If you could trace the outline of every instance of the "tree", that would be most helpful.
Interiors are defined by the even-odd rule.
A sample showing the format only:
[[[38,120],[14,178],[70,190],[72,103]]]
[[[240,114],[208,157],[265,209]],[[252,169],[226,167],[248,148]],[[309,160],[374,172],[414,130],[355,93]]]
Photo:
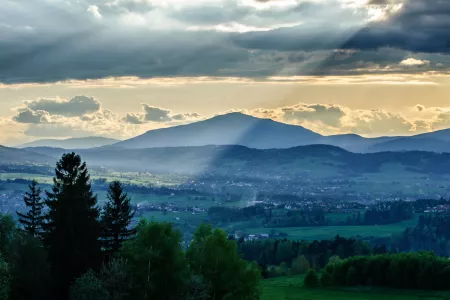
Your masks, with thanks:
[[[193,240],[187,252],[187,257],[192,273],[203,277],[207,283],[211,286],[211,298],[217,300],[227,299],[230,300],[242,300],[255,299],[259,294],[259,284],[261,276],[258,266],[254,263],[248,263],[241,258],[237,251],[236,241],[228,240],[225,232],[219,229],[213,230],[210,225],[202,224],[194,234]]]
[[[0,253],[3,253],[5,255],[9,255],[13,252],[11,248],[15,239],[17,236],[18,232],[15,221],[14,220],[12,216],[8,214],[3,216],[0,212]]]
[[[47,252],[42,245],[41,241],[28,234],[21,234],[18,238],[16,238],[13,247],[13,253],[11,259],[11,270],[10,270],[12,279],[11,286],[11,297],[15,300],[44,300],[49,299],[49,292],[51,284],[50,269],[47,260]]]
[[[105,264],[102,267],[100,271],[99,277],[103,282],[105,287],[108,292],[109,296],[108,300],[121,300],[126,298],[131,292],[132,285],[132,281],[131,274],[129,274],[125,260],[121,258],[115,258],[110,260]]]
[[[353,266],[352,266],[348,269],[346,277],[346,281],[347,285],[352,286],[357,285],[358,283],[358,274],[356,268]]]
[[[81,162],[81,158],[73,152],[62,156],[61,160],[57,162],[53,182],[52,192],[47,192],[47,198],[45,202],[50,209],[46,217],[44,240],[49,252],[49,256],[57,295],[54,296],[60,299],[67,299],[70,283],[89,269],[98,267],[101,262],[101,247],[99,239],[101,231],[99,220],[99,210],[96,206],[97,200],[91,189],[90,178],[86,164]]]
[[[211,287],[205,280],[202,276],[195,275],[191,275],[193,276],[190,276],[186,285],[186,291],[184,295],[182,297],[183,300],[206,300],[210,299]]]
[[[107,195],[108,200],[104,206],[101,219],[103,230],[102,238],[103,238],[105,249],[109,252],[117,252],[121,247],[123,242],[127,240],[135,234],[135,230],[128,228],[135,212],[132,208],[130,201],[130,199],[124,191],[120,181],[114,181],[109,185],[109,189]]]
[[[324,271],[321,276],[320,279],[320,283],[323,287],[327,287],[332,285],[332,277],[329,272],[325,271]]]
[[[292,264],[291,269],[291,274],[295,275],[299,274],[303,274],[307,272],[310,268],[310,264],[306,257],[304,255],[300,255],[302,256],[297,257]]]
[[[25,193],[24,197],[24,201],[29,210],[26,214],[16,212],[19,218],[19,221],[23,226],[26,232],[28,232],[31,236],[35,237],[39,236],[42,232],[42,226],[45,217],[42,214],[42,210],[44,203],[41,198],[41,191],[36,180],[33,180],[29,186],[29,191]]]
[[[10,276],[8,263],[4,260],[2,255],[0,252],[0,299],[5,300],[9,299],[10,285]]]
[[[312,269],[309,269],[305,276],[304,281],[304,285],[308,288],[314,288],[318,286],[319,284],[319,280],[317,275],[316,270],[311,268]]]
[[[183,293],[186,280],[188,273],[185,257],[182,247],[181,233],[173,228],[173,224],[169,223],[148,222],[143,219],[138,224],[135,238],[129,241],[125,242],[121,250],[121,256],[127,261],[128,269],[133,279],[132,299],[155,299],[168,300],[177,299]]]
[[[78,278],[76,280],[73,285],[70,289],[70,300],[109,300],[109,296],[107,291],[104,285],[104,282],[98,278],[94,271],[88,270],[87,272]]]

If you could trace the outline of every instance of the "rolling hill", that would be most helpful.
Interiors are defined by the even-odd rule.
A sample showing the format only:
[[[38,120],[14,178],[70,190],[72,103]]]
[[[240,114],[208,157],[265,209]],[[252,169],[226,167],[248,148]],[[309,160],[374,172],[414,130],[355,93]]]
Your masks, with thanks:
[[[17,148],[42,147],[48,147],[70,149],[85,149],[104,146],[113,144],[119,142],[120,140],[109,138],[91,136],[93,137],[73,138],[65,139],[61,140],[55,139],[46,139],[38,140],[17,146]]]
[[[0,164],[47,164],[51,163],[54,164],[55,160],[53,156],[43,153],[38,153],[31,151],[21,149],[6,147],[0,145]]]
[[[101,148],[81,150],[77,151],[90,166],[105,167],[112,170],[142,172],[190,174],[215,174],[227,176],[269,177],[276,176],[302,176],[310,178],[324,177],[357,176],[369,173],[383,173],[390,177],[391,168],[417,174],[450,174],[450,154],[442,154],[421,151],[369,153],[365,154],[353,153],[338,147],[325,145],[311,145],[282,149],[253,149],[242,146],[207,146],[152,148],[145,149]],[[47,148],[36,148],[40,155],[54,157],[54,162],[59,158],[64,149]]]

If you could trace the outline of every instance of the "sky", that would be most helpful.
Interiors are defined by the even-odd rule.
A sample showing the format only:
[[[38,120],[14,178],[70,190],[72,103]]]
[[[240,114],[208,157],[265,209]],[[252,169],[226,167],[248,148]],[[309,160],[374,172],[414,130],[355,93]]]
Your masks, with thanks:
[[[118,0],[3,0],[0,15],[0,144],[12,146],[37,139],[100,136],[126,139],[153,129],[200,121],[218,114],[237,111],[286,123],[300,125],[325,135],[354,133],[369,137],[387,135],[411,135],[450,127],[450,0]]]

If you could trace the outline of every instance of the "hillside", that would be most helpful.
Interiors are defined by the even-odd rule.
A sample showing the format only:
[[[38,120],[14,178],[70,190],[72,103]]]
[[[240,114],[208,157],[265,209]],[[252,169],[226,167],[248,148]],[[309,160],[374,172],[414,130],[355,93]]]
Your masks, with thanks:
[[[32,151],[25,150],[14,148],[6,147],[0,145],[0,164],[43,164],[54,163],[54,159],[51,155],[47,155],[43,153],[36,153]]]
[[[93,137],[73,138],[65,139],[61,140],[55,139],[46,139],[38,140],[28,143],[17,146],[17,148],[40,147],[65,148],[63,149],[85,149],[104,146],[113,144],[119,142],[119,140],[110,138],[91,136]]]
[[[194,123],[167,128],[148,131],[142,135],[115,144],[114,147],[119,147],[129,149],[160,147],[194,146],[215,145],[239,145],[251,148],[265,149],[272,148],[286,148],[317,143],[322,136],[300,126],[290,125],[273,121],[269,119],[261,119],[239,113],[229,113],[229,114],[217,116],[210,119]]]
[[[446,153],[450,152],[450,141],[442,140],[436,138],[432,138],[432,133],[428,134],[410,137],[404,138],[400,138],[372,145],[368,150],[370,152],[395,151],[427,151],[441,153]]]
[[[419,174],[450,174],[450,154],[441,154],[429,152],[412,151],[408,152],[387,152],[360,154],[350,152],[334,146],[321,145],[312,145],[281,149],[253,149],[241,146],[222,146],[178,147],[139,149],[100,148],[77,151],[90,166],[106,167],[111,169],[125,171],[144,171],[160,173],[175,173],[188,174],[211,173],[224,175],[257,176],[295,176],[318,177],[354,176],[369,173],[382,173],[389,174],[389,168],[395,166],[396,169]],[[64,150],[50,148],[39,148],[39,153],[54,157],[55,162]]]

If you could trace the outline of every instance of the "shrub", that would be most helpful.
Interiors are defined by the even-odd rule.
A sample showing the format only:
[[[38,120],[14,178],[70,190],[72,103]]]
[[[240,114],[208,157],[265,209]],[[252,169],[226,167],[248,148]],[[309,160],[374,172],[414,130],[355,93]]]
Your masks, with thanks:
[[[333,285],[332,278],[331,274],[325,271],[326,272],[323,272],[320,278],[320,283],[323,287],[327,287]]]
[[[109,300],[109,296],[107,291],[102,280],[97,277],[94,271],[90,270],[81,276],[82,277],[77,278],[75,282],[70,289],[70,300]]]
[[[316,272],[315,269],[309,269],[304,279],[304,285],[308,288],[314,288],[318,286],[319,284],[319,280]]]

